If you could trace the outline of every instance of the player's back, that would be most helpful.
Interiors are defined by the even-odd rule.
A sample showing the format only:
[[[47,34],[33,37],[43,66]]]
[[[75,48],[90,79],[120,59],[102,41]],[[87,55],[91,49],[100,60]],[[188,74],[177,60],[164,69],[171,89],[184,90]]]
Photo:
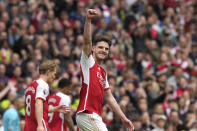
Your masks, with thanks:
[[[35,111],[35,103],[37,98],[45,100],[43,102],[43,124],[44,128],[48,128],[48,110],[48,100],[49,94],[48,94],[46,89],[48,88],[48,84],[41,79],[40,79],[32,81],[26,88],[25,91],[25,105],[26,109],[25,118],[25,126],[24,131],[35,131],[37,127],[37,123]],[[41,93],[46,94],[46,97],[38,97],[40,96],[44,96],[39,94],[43,94]]]
[[[66,131],[67,127],[66,123],[64,119],[64,115],[63,113],[55,112],[51,112],[53,113],[49,113],[49,127],[51,131]],[[54,95],[49,98],[49,106],[53,106],[64,105],[69,106],[70,102],[70,100],[67,95],[63,95],[65,94],[58,92],[60,93],[55,93]]]

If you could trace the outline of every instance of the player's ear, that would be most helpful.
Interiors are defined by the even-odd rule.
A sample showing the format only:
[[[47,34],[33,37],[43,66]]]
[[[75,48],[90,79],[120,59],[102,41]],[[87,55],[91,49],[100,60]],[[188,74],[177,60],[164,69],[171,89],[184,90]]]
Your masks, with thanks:
[[[92,49],[91,49],[93,53],[95,50],[95,46],[92,46]]]
[[[51,73],[50,70],[47,70],[46,73],[47,76]]]

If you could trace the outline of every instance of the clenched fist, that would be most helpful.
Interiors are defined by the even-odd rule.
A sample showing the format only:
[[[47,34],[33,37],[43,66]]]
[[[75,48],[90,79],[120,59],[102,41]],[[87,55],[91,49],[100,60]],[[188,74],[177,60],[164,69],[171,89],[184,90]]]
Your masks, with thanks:
[[[94,9],[88,9],[86,17],[89,19],[91,19],[99,17],[100,15],[99,11],[98,11]]]

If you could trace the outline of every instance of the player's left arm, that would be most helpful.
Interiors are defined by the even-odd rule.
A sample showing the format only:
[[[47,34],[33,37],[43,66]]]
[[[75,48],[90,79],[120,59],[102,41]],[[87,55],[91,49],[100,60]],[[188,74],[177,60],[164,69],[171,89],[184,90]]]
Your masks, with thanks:
[[[110,89],[109,89],[107,90],[106,90],[104,94],[105,100],[106,100],[108,105],[109,105],[111,110],[117,115],[118,115],[123,123],[127,129],[129,131],[133,131],[134,129],[134,127],[131,121],[128,119],[127,118],[122,111],[119,106],[112,94]]]

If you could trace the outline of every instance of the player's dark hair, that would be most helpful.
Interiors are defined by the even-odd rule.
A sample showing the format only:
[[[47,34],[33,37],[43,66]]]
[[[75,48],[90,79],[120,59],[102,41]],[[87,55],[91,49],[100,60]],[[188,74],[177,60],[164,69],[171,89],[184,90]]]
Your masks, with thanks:
[[[99,35],[95,35],[93,43],[95,44],[93,45],[97,45],[97,43],[103,41],[107,43],[108,43],[109,47],[110,47],[112,42],[111,41],[109,38],[109,37],[103,35],[97,34]]]
[[[58,88],[62,88],[67,87],[71,85],[71,81],[69,79],[63,78],[60,80],[59,79]]]

